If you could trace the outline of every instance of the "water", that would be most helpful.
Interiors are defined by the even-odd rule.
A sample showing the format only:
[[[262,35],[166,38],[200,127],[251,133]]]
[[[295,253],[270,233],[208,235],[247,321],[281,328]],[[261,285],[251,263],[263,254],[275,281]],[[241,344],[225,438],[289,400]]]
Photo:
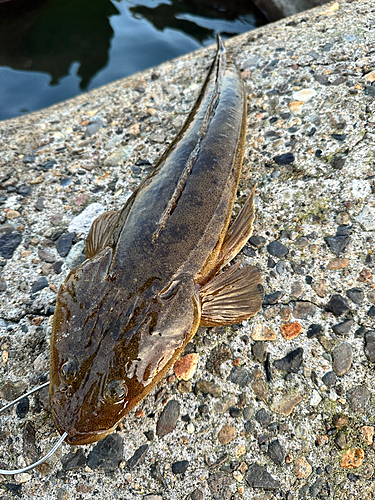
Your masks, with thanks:
[[[253,29],[267,21],[248,0],[138,0],[134,3],[130,0],[30,0],[16,9],[13,2],[0,5],[0,120],[20,115],[39,109],[120,78],[213,43],[218,32],[225,38]]]

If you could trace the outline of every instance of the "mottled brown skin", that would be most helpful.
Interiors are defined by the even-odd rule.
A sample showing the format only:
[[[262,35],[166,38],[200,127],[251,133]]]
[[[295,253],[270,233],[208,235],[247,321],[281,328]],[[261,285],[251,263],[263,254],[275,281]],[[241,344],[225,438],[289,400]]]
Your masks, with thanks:
[[[241,78],[219,40],[217,53],[198,99],[183,128],[156,166],[153,172],[139,187],[121,211],[109,213],[94,223],[87,241],[87,260],[71,272],[59,291],[53,325],[50,355],[50,400],[53,418],[59,431],[68,433],[66,441],[71,444],[84,444],[100,440],[112,431],[125,414],[145,397],[166,373],[195,333],[201,321],[203,302],[199,291],[219,270],[220,252],[229,224],[240,174],[245,141],[246,99]]]

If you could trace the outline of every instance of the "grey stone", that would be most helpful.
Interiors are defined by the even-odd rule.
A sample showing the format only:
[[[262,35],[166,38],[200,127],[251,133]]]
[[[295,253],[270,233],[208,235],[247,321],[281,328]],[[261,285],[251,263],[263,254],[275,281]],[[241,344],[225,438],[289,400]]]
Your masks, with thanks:
[[[272,293],[264,296],[263,305],[270,305],[274,304],[282,297],[283,293],[281,291],[277,291]]]
[[[293,312],[293,316],[298,319],[304,319],[314,315],[318,310],[318,308],[314,303],[307,301],[297,301],[295,304]]]
[[[246,481],[250,487],[255,488],[259,488],[267,490],[278,490],[280,487],[280,482],[272,477],[268,472],[265,467],[261,466],[257,464],[250,465],[250,467],[245,477]]]
[[[340,315],[348,313],[350,309],[347,300],[339,294],[334,294],[336,295],[332,295],[329,301],[326,306],[327,310],[331,312],[336,315]]]
[[[97,133],[103,126],[104,125],[103,121],[99,118],[94,118],[96,119],[91,120],[87,127],[85,131],[85,137],[91,137]]]
[[[360,413],[364,413],[368,404],[370,396],[370,393],[366,386],[360,385],[350,389],[347,393],[347,399],[351,408],[355,411]]]
[[[86,259],[85,252],[84,254],[85,248],[85,242],[83,241],[79,241],[71,248],[66,258],[66,264],[69,269],[72,269],[84,262]]]
[[[73,239],[75,237],[75,233],[73,232],[69,232],[71,233],[65,233],[61,235],[58,239],[56,243],[56,247],[58,252],[61,257],[65,257],[67,256],[72,245]]]
[[[242,388],[248,386],[253,377],[250,371],[246,368],[239,367],[233,366],[229,375],[228,380]]]
[[[355,324],[354,320],[350,319],[332,326],[332,330],[338,335],[344,335],[348,334],[354,325]]]
[[[127,469],[131,470],[132,469],[138,465],[143,463],[147,452],[149,448],[149,444],[145,444],[145,445],[140,446],[134,453],[127,461],[126,465]]]
[[[329,236],[324,238],[331,251],[336,255],[338,255],[344,251],[348,244],[350,239],[348,235],[345,235],[341,236]]]
[[[254,417],[257,422],[264,427],[265,427],[269,425],[271,421],[271,417],[269,414],[266,410],[262,408],[263,409],[258,410],[255,415]]]
[[[63,470],[67,470],[66,471],[78,469],[86,464],[86,456],[82,448],[79,448],[76,452],[71,452],[61,458],[61,459]]]
[[[348,372],[351,366],[353,358],[353,349],[349,343],[344,342],[337,346],[332,352],[333,362],[332,366],[335,373],[339,376],[341,376]]]
[[[288,253],[288,248],[277,240],[273,241],[267,245],[267,250],[270,255],[276,257],[280,258],[284,256]]]
[[[253,236],[249,239],[249,243],[253,246],[257,248],[260,248],[264,246],[266,242],[266,240],[264,237],[260,236]]]
[[[281,445],[278,439],[276,439],[269,443],[268,448],[267,454],[277,465],[281,465],[285,460],[285,451]]]
[[[11,233],[7,233],[0,237],[0,255],[5,259],[11,259],[14,252],[21,242],[22,240],[22,235],[16,231]]]
[[[56,257],[50,252],[46,251],[48,250],[40,249],[39,247],[38,252],[38,257],[43,261],[49,263],[53,263],[56,261]]]
[[[289,373],[297,373],[302,363],[303,359],[303,348],[298,348],[290,352],[283,358],[274,361],[274,365],[277,369],[285,371]]]
[[[48,281],[46,277],[41,277],[35,282],[34,282],[31,288],[31,292],[34,293],[35,293],[47,287],[48,287]]]
[[[222,472],[217,473],[212,475],[207,479],[209,489],[211,493],[212,498],[215,499],[226,500],[230,500],[232,495],[230,488],[229,488],[232,481],[231,476]]]
[[[262,341],[258,341],[253,343],[251,349],[253,355],[256,360],[260,362],[264,362],[266,358],[267,354],[265,344],[266,343]]]
[[[116,470],[123,458],[123,440],[119,434],[114,433],[107,436],[96,445],[91,451],[88,456],[87,463],[88,467],[94,470],[96,469],[105,470]]]
[[[364,298],[364,291],[360,288],[353,288],[346,291],[346,294],[349,299],[356,304],[360,305],[363,302]]]
[[[375,306],[371,306],[367,312],[367,314],[370,318],[374,318],[375,320]]]
[[[368,360],[373,363],[375,362],[375,331],[373,330],[372,330],[365,333],[365,346],[364,348],[365,354]]]
[[[329,388],[333,387],[336,385],[337,381],[337,377],[334,371],[330,371],[326,373],[325,373],[322,378],[323,383]]]
[[[177,474],[181,474],[185,472],[188,468],[189,464],[189,461],[185,460],[181,461],[175,462],[172,464],[172,472],[177,475]]]
[[[156,432],[158,437],[161,438],[175,429],[180,413],[180,405],[178,401],[174,400],[170,400],[166,405],[163,410],[157,422],[156,427]]]

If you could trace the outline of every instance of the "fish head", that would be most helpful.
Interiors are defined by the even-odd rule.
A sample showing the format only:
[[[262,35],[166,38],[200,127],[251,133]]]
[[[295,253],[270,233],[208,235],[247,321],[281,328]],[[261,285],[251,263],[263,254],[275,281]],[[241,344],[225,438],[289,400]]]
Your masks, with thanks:
[[[166,282],[160,278],[149,278],[136,286],[126,287],[111,279],[109,271],[113,251],[108,246],[104,251],[85,262],[71,272],[59,290],[56,306],[50,348],[50,404],[53,419],[60,433],[67,432],[66,442],[73,445],[86,444],[100,440],[113,431],[124,415],[147,395],[166,372],[198,328],[200,317],[200,305],[192,277],[188,275],[176,276]]]

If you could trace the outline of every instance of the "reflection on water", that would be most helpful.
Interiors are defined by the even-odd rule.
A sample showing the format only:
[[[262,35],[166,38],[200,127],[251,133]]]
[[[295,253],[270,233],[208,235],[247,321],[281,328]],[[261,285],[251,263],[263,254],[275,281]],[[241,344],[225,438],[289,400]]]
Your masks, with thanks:
[[[217,32],[230,36],[249,30],[266,22],[264,18],[248,0],[138,0],[133,2],[129,0],[114,1],[106,0],[34,0],[14,9],[9,9],[10,1],[5,12],[0,7],[0,120],[43,107],[116,79],[141,70],[213,42]]]

